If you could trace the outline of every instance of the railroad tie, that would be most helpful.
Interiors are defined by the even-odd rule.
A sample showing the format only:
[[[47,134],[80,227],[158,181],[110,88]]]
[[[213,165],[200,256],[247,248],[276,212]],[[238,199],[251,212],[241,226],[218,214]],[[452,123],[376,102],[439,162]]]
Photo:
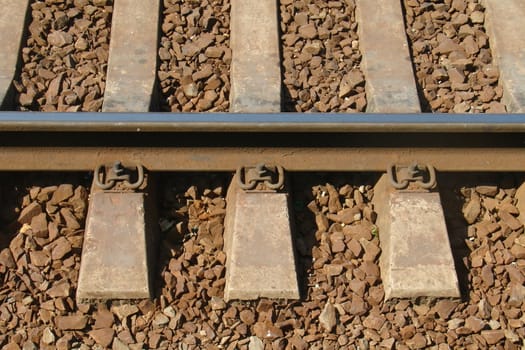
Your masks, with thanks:
[[[492,49],[494,54],[494,60],[499,67],[500,75],[503,88],[503,95],[502,102],[506,105],[509,112],[516,113],[525,113],[525,28],[522,24],[522,21],[525,16],[525,3],[521,0],[485,0],[486,11],[485,20],[487,31],[490,36]]]
[[[281,82],[278,17],[277,18],[278,9],[276,0],[231,0],[231,46],[232,52],[231,75],[230,112],[238,113],[242,112],[251,113],[276,113],[281,111]]]
[[[375,186],[373,203],[378,216],[376,223],[378,227],[382,254],[380,258],[380,269],[385,291],[385,299],[426,297],[437,298],[458,298],[460,295],[457,277],[439,193],[435,189],[431,190],[419,187],[413,188],[404,188],[403,181],[397,181],[398,189],[394,188],[395,178],[390,174],[382,176]],[[392,167],[392,172],[396,174],[396,168]]]
[[[407,42],[401,5],[399,0],[381,0],[377,1],[363,0],[356,0],[356,16],[359,24],[358,31],[362,56],[362,66],[366,81],[365,87],[368,101],[367,112],[378,113],[417,113],[421,112],[419,100]]]
[[[0,6],[2,10],[0,12],[0,44],[0,107],[5,108],[9,107],[12,103],[12,97],[13,89],[12,82],[17,71],[19,59],[19,53],[21,48],[28,9],[30,0],[0,0]]]
[[[133,0],[117,0],[114,5],[106,85],[102,112],[146,112],[150,110],[155,88],[157,63],[158,27],[159,23],[160,1],[156,0],[139,1]]]
[[[99,167],[95,172],[89,203],[76,298],[78,302],[97,300],[118,300],[151,298],[153,296],[150,269],[154,264],[152,250],[154,249],[156,233],[155,205],[150,178],[144,173],[142,168],[137,167],[137,179],[130,181],[126,176],[131,174],[117,162],[106,174],[102,174],[106,167]],[[98,180],[105,177],[106,181]]]
[[[226,200],[227,206],[225,221],[224,240],[225,251],[227,256],[226,267],[226,280],[224,296],[225,300],[251,300],[264,297],[269,298],[298,299],[299,294],[292,238],[292,228],[289,212],[289,196],[283,183],[277,183],[274,190],[270,183],[256,185],[265,185],[270,187],[257,188],[250,185],[250,181],[244,183],[245,175],[249,178],[249,171],[261,169],[253,168],[246,173],[242,170],[237,172],[229,187]],[[280,174],[284,175],[281,168]]]
[[[229,186],[227,198],[227,209],[225,221],[225,249],[227,257],[225,295],[226,300],[239,299],[248,300],[262,297],[273,298],[298,299],[299,295],[293,248],[288,196],[283,182],[274,188],[270,183],[272,170],[262,165],[254,167],[240,167]],[[230,111],[240,113],[276,113],[281,111],[281,78],[279,44],[278,11],[277,2],[273,0],[231,0],[231,43],[232,53]],[[276,175],[281,181],[284,175],[281,167]]]

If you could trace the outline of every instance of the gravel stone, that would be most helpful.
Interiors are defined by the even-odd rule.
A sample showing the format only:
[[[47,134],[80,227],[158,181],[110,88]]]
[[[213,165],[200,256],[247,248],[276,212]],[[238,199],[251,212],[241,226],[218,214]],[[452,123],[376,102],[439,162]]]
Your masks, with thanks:
[[[354,0],[342,2],[338,1],[327,2],[318,0],[307,2],[292,2],[281,0],[280,7],[283,50],[282,70],[284,77],[284,98],[282,107],[284,111],[311,112],[353,112],[364,111],[366,107],[365,85],[364,76],[359,67],[361,60],[355,15],[355,4]]]
[[[425,97],[422,106],[424,112],[485,113],[505,112],[505,106],[500,103],[503,91],[498,79],[499,73],[493,64],[489,41],[484,26],[484,8],[477,0],[453,1],[448,0],[434,3],[423,0],[404,0],[405,20],[417,79],[420,89],[420,96]]]
[[[169,323],[169,318],[165,315],[161,313],[159,313],[154,317],[153,322],[154,326],[158,327],[162,327]]]
[[[22,210],[19,217],[17,221],[21,224],[28,224],[31,222],[32,218],[42,213],[42,209],[41,205],[37,202],[36,201],[31,203]]]
[[[470,224],[474,223],[477,219],[481,212],[481,204],[478,196],[473,196],[466,206],[463,211],[464,216],[466,221]]]
[[[0,264],[8,268],[12,269],[16,267],[16,265],[12,254],[9,248],[4,248],[0,253]]]
[[[13,82],[18,94],[17,101],[17,109],[24,111],[31,110],[52,112],[53,111],[100,111],[104,91],[109,45],[110,24],[112,11],[112,1],[96,1],[92,4],[86,5],[77,0],[66,0],[62,1],[34,1],[31,5],[31,15],[27,38],[21,51],[22,65],[19,76]]]
[[[331,303],[326,303],[324,308],[323,309],[323,310],[319,316],[319,321],[321,325],[326,332],[331,332],[333,328],[336,324],[336,311],[334,307]]]
[[[255,336],[251,336],[249,340],[248,350],[264,350],[264,345],[262,341],[257,337]]]
[[[408,348],[519,348],[524,337],[523,309],[525,266],[510,248],[524,244],[523,226],[514,230],[504,223],[498,212],[503,210],[517,214],[513,207],[517,207],[512,174],[504,181],[473,181],[469,184],[489,184],[498,190],[484,193],[475,186],[466,187],[458,182],[464,175],[444,175],[439,179],[443,204],[455,199],[454,210],[446,209],[452,248],[468,268],[463,277],[468,295],[464,300],[401,300],[384,303],[384,292],[378,268],[379,255],[365,261],[366,245],[379,246],[379,237],[372,233],[374,215],[364,215],[356,222],[344,226],[328,217],[346,208],[359,207],[364,214],[366,208],[371,211],[372,185],[362,183],[363,175],[302,175],[293,178],[293,199],[298,209],[295,213],[297,258],[299,278],[304,289],[304,299],[296,302],[269,300],[223,302],[223,294],[226,256],[223,251],[224,190],[229,180],[227,176],[180,174],[162,181],[160,215],[163,222],[168,222],[160,240],[158,280],[158,297],[150,301],[118,303],[76,304],[74,298],[79,267],[83,220],[79,218],[80,229],[71,232],[60,216],[60,208],[85,207],[77,202],[83,199],[87,203],[87,191],[76,185],[75,195],[57,204],[56,215],[46,215],[47,222],[56,226],[47,238],[32,237],[29,227],[5,236],[7,228],[0,226],[0,237],[13,257],[15,267],[0,265],[0,340],[4,348],[23,348],[38,344],[37,348],[126,349],[169,348],[169,344],[180,344],[188,349],[210,348],[249,349],[249,345],[272,349],[284,349],[288,346],[303,349]],[[57,189],[16,185],[18,189],[29,188],[15,200],[19,213],[37,200],[45,208]],[[467,224],[460,209],[475,197],[479,197],[480,213],[473,224]],[[54,249],[65,238],[74,247],[63,257],[51,260]],[[44,252],[50,261],[44,266],[35,266],[30,259],[33,252]],[[46,327],[56,336],[50,347],[40,340]],[[76,329],[65,329],[64,318],[75,318]],[[326,230],[318,229],[316,215],[326,218]],[[345,246],[344,250],[332,251],[333,243],[341,240]],[[0,187],[3,201],[7,202],[5,189]],[[329,200],[334,211],[330,213]]]
[[[98,344],[103,347],[109,347],[113,340],[115,332],[113,329],[109,328],[100,328],[102,329],[93,330],[89,332],[90,337]]]
[[[94,315],[95,323],[93,327],[95,329],[107,328],[111,328],[115,322],[113,313],[104,308],[102,309],[97,311]]]
[[[505,337],[505,332],[502,330],[487,330],[481,332],[482,337],[486,340],[487,344],[491,345],[495,345],[497,343]]]
[[[43,213],[40,214],[33,217],[30,224],[32,233],[35,237],[43,238],[47,237],[48,233],[48,227],[46,215],[47,214]]]
[[[69,295],[71,286],[70,285],[66,280],[61,280],[55,283],[54,283],[52,287],[47,290],[47,294],[51,297],[53,298],[64,297],[68,297]]]
[[[51,329],[49,327],[45,327],[42,334],[42,342],[45,344],[49,345],[54,343],[55,341],[55,336]]]
[[[129,304],[124,304],[119,306],[115,306],[112,308],[112,312],[121,320],[126,318],[139,312],[139,308],[135,305]]]
[[[162,95],[160,106],[161,111],[181,112],[198,111],[227,111],[229,107],[229,92],[230,88],[229,75],[231,60],[231,50],[229,46],[229,38],[230,20],[229,16],[230,4],[229,0],[191,1],[182,3],[178,1],[163,1],[164,5],[161,28],[162,32],[160,41],[158,77]]]
[[[82,315],[72,315],[70,316],[58,316],[55,318],[55,322],[58,329],[65,330],[81,330],[85,328],[88,320],[86,316]]]

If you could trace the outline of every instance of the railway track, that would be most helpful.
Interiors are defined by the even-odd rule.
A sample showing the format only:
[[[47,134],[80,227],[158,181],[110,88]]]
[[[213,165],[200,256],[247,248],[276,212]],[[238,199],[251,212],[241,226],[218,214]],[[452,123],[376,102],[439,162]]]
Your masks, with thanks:
[[[469,0],[419,1],[230,1],[225,0],[141,2],[127,0],[1,1],[0,31],[14,34],[0,37],[0,167],[2,171],[0,247],[0,345],[6,349],[221,349],[347,349],[482,348],[519,349],[525,345],[525,245],[522,222],[524,153],[523,29],[518,25],[525,9],[518,1]],[[398,267],[403,275],[398,285],[395,272]]]

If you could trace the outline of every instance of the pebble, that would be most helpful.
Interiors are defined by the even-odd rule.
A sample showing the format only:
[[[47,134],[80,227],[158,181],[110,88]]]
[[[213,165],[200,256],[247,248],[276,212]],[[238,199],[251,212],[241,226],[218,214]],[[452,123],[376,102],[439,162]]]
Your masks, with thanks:
[[[47,237],[48,233],[47,215],[44,213],[40,213],[40,214],[33,217],[30,224],[32,233],[35,237],[43,238]]]
[[[85,328],[88,320],[86,316],[82,315],[72,315],[70,316],[57,316],[55,319],[55,323],[58,329],[63,330],[81,330]]]
[[[255,323],[255,313],[254,315],[253,311],[249,310],[245,309],[247,310],[242,310],[239,315],[241,321],[249,326]]]
[[[55,341],[55,335],[49,327],[45,327],[42,334],[42,342],[45,344],[50,345],[54,343]]]
[[[454,318],[448,321],[448,328],[452,330],[454,330],[460,327],[464,324],[464,319]]]
[[[189,83],[191,84],[187,84],[183,86],[183,90],[185,95],[190,98],[197,97],[199,93],[199,89],[197,85],[193,82]]]
[[[336,310],[333,304],[332,304],[328,302],[323,309],[323,310],[319,316],[319,321],[321,325],[326,332],[331,332],[334,327],[335,327],[336,323]]]
[[[47,39],[49,44],[58,47],[62,47],[68,44],[72,44],[73,37],[68,33],[61,31],[55,31],[48,35]]]
[[[130,350],[130,348],[118,338],[115,337],[113,340],[112,345],[112,350]]]
[[[43,267],[49,264],[51,260],[49,255],[44,251],[32,251],[28,254],[30,255],[30,260],[33,265],[39,267]]]
[[[210,303],[212,310],[222,310],[226,308],[226,304],[222,298],[213,296],[215,297],[212,297]]]
[[[72,246],[70,242],[64,237],[60,237],[55,241],[55,245],[52,251],[52,252],[51,256],[53,260],[59,260],[63,258],[69,253],[72,251]]]
[[[115,331],[111,328],[103,328],[99,329],[93,330],[89,332],[90,337],[98,344],[103,347],[108,347],[111,343],[113,340],[115,333]]]
[[[159,313],[154,317],[153,321],[153,325],[156,327],[162,327],[168,324],[169,322],[169,318],[165,315],[161,313]]]
[[[172,306],[168,306],[163,310],[163,314],[170,318],[174,318],[176,316],[176,312]]]
[[[114,317],[113,313],[105,309],[104,309],[97,311],[94,315],[95,323],[93,327],[95,329],[106,328],[110,328],[113,326],[114,322]]]
[[[6,267],[11,269],[15,267],[16,265],[12,254],[10,249],[8,248],[4,248],[0,253],[0,264]]]
[[[474,223],[477,219],[481,212],[481,204],[480,200],[478,196],[473,196],[467,204],[463,210],[463,214],[468,224],[470,224]]]
[[[469,328],[473,333],[477,333],[479,332],[485,327],[486,323],[482,320],[474,316],[469,316],[465,321],[465,327]]]
[[[408,340],[407,339],[407,343],[411,348],[416,349],[422,349],[426,347],[427,346],[427,342],[425,336],[420,333],[416,333],[412,339]]]
[[[262,341],[257,337],[255,336],[251,336],[249,339],[248,349],[251,350],[264,350],[264,345]]]
[[[376,313],[372,313],[362,322],[365,327],[373,329],[377,331],[382,327],[386,320],[385,319],[383,315],[375,314]]]
[[[306,39],[314,39],[317,35],[317,30],[314,24],[315,23],[309,23],[304,25],[303,25],[298,28],[298,32],[300,36]]]
[[[458,306],[458,302],[446,299],[445,300],[441,300],[436,303],[435,310],[438,314],[440,318],[444,319],[448,319],[449,317],[457,306]]]
[[[34,201],[24,208],[22,210],[17,221],[21,224],[27,224],[31,223],[32,218],[42,213],[42,208],[40,204],[38,202]]]
[[[34,343],[30,341],[27,341],[23,344],[22,349],[23,350],[38,350],[38,348]]]
[[[71,287],[69,283],[69,282],[64,279],[54,283],[51,288],[48,289],[47,292],[48,295],[53,298],[62,297],[68,297],[70,293],[70,289]]]
[[[481,332],[482,337],[486,340],[487,344],[491,345],[495,345],[496,344],[505,337],[505,332],[502,330],[486,330]]]
[[[121,304],[123,305],[113,307],[112,310],[119,319],[124,319],[139,312],[139,308],[135,305],[131,304]]]

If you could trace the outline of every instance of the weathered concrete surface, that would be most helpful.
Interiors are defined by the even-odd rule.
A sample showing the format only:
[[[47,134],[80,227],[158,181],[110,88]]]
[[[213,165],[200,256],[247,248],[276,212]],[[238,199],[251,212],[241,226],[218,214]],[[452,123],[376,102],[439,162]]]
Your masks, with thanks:
[[[279,24],[277,16],[278,12],[277,1],[273,0],[231,0],[231,37],[230,41],[232,52],[231,75],[230,112],[261,113],[281,112],[281,79],[279,42]]]
[[[152,292],[148,267],[148,248],[152,233],[146,215],[149,206],[146,193],[95,192],[91,194],[83,246],[76,300],[142,299],[151,297]]]
[[[356,0],[356,16],[358,24],[358,31],[360,48],[362,55],[362,61],[361,65],[366,78],[367,112],[380,113],[417,113],[421,111],[406,35],[400,0]]]
[[[483,3],[486,7],[485,16],[485,22],[494,59],[500,70],[500,81],[502,84],[504,93],[502,101],[506,106],[508,111],[514,113],[525,113],[525,27],[522,22],[525,17],[525,2],[522,0],[484,0]]]
[[[12,91],[12,82],[17,71],[17,67],[19,60],[19,53],[21,48],[29,3],[29,0],[0,0],[0,92],[0,107],[5,107],[12,103],[8,100]]]
[[[257,192],[246,192],[238,188],[234,177],[227,194],[227,209],[225,223],[225,251],[227,256],[226,271],[225,300],[239,299],[244,300],[250,300],[262,297],[271,298],[297,299],[300,297],[296,273],[291,225],[289,214],[288,197],[287,193]]]
[[[149,111],[155,89],[157,62],[157,51],[159,27],[160,0],[120,0],[115,1],[113,14],[106,85],[102,112],[145,112]]]
[[[385,291],[385,299],[398,298],[431,297],[460,297],[457,277],[439,194],[435,192],[420,192],[398,191],[391,190],[387,176],[383,175],[374,188],[374,205],[378,215],[377,224],[379,228],[379,235],[382,252],[380,259],[380,268]]]

